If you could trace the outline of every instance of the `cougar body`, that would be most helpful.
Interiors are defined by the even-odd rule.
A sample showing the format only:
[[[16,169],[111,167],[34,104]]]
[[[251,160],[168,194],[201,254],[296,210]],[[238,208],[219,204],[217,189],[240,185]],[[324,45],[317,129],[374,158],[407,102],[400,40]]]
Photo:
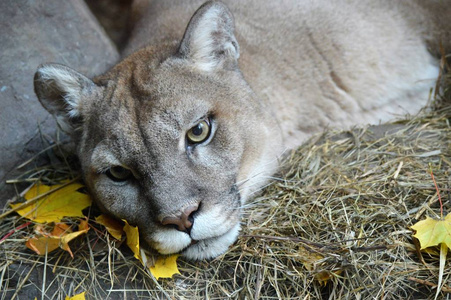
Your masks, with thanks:
[[[136,25],[126,52],[131,54],[108,72],[92,80],[65,66],[53,64],[43,64],[35,74],[35,90],[43,106],[56,116],[61,128],[73,135],[87,186],[101,208],[116,217],[138,226],[144,244],[164,254],[180,253],[191,259],[211,258],[223,253],[239,234],[241,209],[249,198],[264,185],[277,168],[279,158],[285,150],[295,147],[311,135],[327,127],[348,128],[354,125],[383,122],[408,113],[415,113],[426,104],[439,71],[438,62],[435,56],[440,38],[449,38],[444,19],[448,12],[433,0],[427,5],[419,1],[316,1],[304,0],[266,1],[258,0],[211,2],[169,0],[136,1]]]

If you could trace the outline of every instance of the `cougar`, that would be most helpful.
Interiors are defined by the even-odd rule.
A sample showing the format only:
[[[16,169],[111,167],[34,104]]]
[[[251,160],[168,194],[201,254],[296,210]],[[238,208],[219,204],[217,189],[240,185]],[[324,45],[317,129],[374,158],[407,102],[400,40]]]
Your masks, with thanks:
[[[103,75],[90,79],[70,68],[59,64],[44,64],[39,67],[34,77],[35,91],[42,105],[55,116],[60,127],[71,135],[76,145],[85,183],[100,208],[111,215],[138,226],[142,243],[162,254],[180,253],[189,259],[209,259],[224,253],[237,238],[240,230],[240,216],[246,201],[262,188],[277,169],[281,155],[287,150],[298,146],[310,136],[328,127],[346,129],[353,125],[383,122],[398,116],[416,112],[424,106],[439,72],[438,59],[431,53],[436,52],[445,12],[438,1],[345,0],[325,1],[302,0],[266,1],[259,0],[208,2],[177,0],[156,0],[136,3],[139,14],[127,51],[134,52]]]

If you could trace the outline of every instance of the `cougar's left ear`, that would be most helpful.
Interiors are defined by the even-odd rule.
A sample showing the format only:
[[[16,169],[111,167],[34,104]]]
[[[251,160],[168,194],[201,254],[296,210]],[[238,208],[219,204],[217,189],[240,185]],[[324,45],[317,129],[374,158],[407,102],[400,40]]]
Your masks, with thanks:
[[[232,14],[226,6],[221,1],[209,1],[200,7],[195,13],[191,19],[186,30],[178,51],[180,56],[193,62],[196,68],[205,71],[212,71],[221,68],[236,68],[239,55],[239,46],[234,35],[234,22]]]
[[[82,117],[83,100],[98,87],[93,81],[72,69],[63,65],[57,64],[45,64],[38,67],[34,77],[34,87],[36,95],[44,108],[50,113],[55,116],[58,123],[62,130],[70,134],[73,133]]]

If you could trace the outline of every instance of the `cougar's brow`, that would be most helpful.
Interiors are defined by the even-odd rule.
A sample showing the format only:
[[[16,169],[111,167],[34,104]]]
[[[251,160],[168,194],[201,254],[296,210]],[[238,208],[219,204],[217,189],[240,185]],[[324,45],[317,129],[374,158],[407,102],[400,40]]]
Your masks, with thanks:
[[[152,81],[149,73],[146,73],[147,77],[143,78],[143,73],[140,67],[134,65],[129,78],[128,83],[130,94],[134,100],[141,102],[142,100],[146,101],[151,100],[151,91],[149,90],[149,86]]]
[[[139,124],[141,123],[139,117],[139,109],[136,109],[135,112],[136,124],[138,131],[140,137],[143,143],[147,153],[148,152],[150,151],[147,149],[151,149],[152,146],[149,139],[146,137],[146,133],[145,133],[143,124]]]

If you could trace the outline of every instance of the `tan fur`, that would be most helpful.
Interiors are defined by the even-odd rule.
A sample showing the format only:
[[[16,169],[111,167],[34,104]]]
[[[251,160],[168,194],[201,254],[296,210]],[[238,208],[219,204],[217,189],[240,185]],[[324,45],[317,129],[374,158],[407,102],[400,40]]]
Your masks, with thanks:
[[[440,11],[438,1],[427,5],[413,1],[299,1],[295,0],[275,1],[226,1],[234,15],[220,2],[211,2],[199,8],[182,36],[190,17],[201,1],[157,0],[150,2],[137,2],[140,14],[127,52],[131,53],[150,42],[150,46],[132,54],[107,73],[92,81],[67,67],[52,64],[41,66],[35,77],[35,90],[43,105],[58,116],[61,126],[71,132],[78,146],[78,153],[87,185],[101,207],[108,212],[139,226],[144,242],[161,253],[180,252],[193,260],[218,256],[236,239],[240,226],[240,212],[247,199],[260,189],[276,169],[278,160],[285,150],[297,146],[309,136],[327,127],[347,128],[355,124],[378,123],[408,113],[415,113],[427,102],[429,90],[438,74],[437,61],[426,48],[437,46],[439,37],[449,38],[448,32],[439,30],[445,15],[431,18],[432,11]],[[186,141],[186,132],[207,115],[212,121],[213,136],[209,141],[190,150]],[[161,223],[165,217],[175,217],[188,207],[200,204],[190,233],[182,232]],[[114,182],[105,174],[113,166],[122,166],[132,171],[133,176],[125,182]]]

